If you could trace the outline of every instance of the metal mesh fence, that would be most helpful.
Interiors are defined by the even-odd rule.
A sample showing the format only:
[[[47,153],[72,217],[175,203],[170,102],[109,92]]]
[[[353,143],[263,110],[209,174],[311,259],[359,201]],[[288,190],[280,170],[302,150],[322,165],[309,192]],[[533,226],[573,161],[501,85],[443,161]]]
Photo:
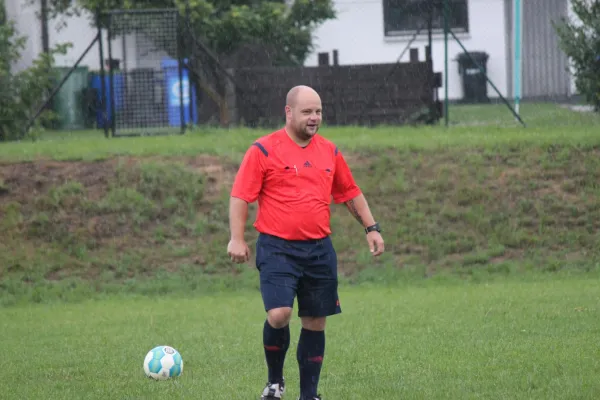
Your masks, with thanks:
[[[202,100],[199,105],[198,118],[200,123],[212,125],[228,125],[237,119],[235,103],[236,95],[242,92],[242,88],[235,79],[233,70],[235,66],[215,54],[197,33],[189,19],[186,18],[182,25],[184,34],[182,38],[190,71],[192,80],[202,95]]]
[[[113,136],[136,135],[183,132],[194,110],[187,72],[183,67],[179,15],[177,10],[140,10],[114,11],[107,14],[108,36],[108,60],[115,60],[109,63],[108,80],[106,95],[108,107],[108,120]]]

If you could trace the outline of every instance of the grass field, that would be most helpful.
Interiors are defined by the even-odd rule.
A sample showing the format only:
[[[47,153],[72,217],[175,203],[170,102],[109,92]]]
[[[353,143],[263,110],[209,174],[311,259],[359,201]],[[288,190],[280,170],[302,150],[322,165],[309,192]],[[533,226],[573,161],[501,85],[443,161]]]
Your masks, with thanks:
[[[340,266],[343,315],[329,320],[326,359],[320,387],[325,399],[595,399],[600,391],[600,351],[597,345],[600,293],[600,117],[548,104],[523,104],[522,111],[528,128],[518,126],[503,105],[451,108],[452,127],[323,128],[323,134],[338,143],[383,227],[387,253],[372,261],[359,226],[342,206],[332,208],[332,225]],[[184,136],[105,139],[101,132],[47,132],[39,141],[0,144],[0,306],[0,332],[10,350],[2,363],[18,367],[6,369],[0,387],[3,399],[43,398],[120,399],[179,398],[242,399],[256,398],[266,378],[261,342],[264,318],[254,265],[232,266],[225,253],[228,238],[227,197],[240,157],[252,141],[266,131],[201,129]],[[169,344],[181,351],[185,362],[184,375],[174,382],[152,382],[144,378],[141,364],[146,351],[159,344]],[[296,334],[292,336],[286,371],[290,399],[297,397]],[[256,236],[248,222],[248,241],[252,248]]]
[[[375,290],[359,288],[344,289],[341,294],[343,314],[329,320],[326,354],[320,387],[326,399],[544,399],[595,399],[600,391],[600,352],[597,342],[600,313],[597,279],[547,279],[539,281],[482,284],[440,284],[417,287],[408,286]],[[266,378],[261,344],[263,315],[258,294],[243,292],[210,296],[115,300],[69,305],[19,307],[1,311],[4,345],[8,350],[2,362],[15,367],[5,369],[0,385],[3,399],[75,398],[80,399],[154,399],[165,398],[242,400],[256,399]],[[175,382],[154,382],[144,378],[141,363],[146,352],[161,342],[176,346],[184,358],[184,374]],[[287,398],[295,399],[298,393],[298,378],[295,349],[299,324],[293,320],[291,345],[285,370],[289,389]]]

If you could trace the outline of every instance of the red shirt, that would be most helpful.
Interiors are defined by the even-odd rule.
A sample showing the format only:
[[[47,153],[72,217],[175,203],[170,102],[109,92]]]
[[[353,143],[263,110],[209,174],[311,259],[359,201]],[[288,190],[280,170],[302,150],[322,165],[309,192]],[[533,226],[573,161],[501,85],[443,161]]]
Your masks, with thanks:
[[[319,135],[315,135],[307,146],[303,148],[294,142],[287,134],[284,128],[259,139],[247,150],[234,181],[231,196],[242,199],[249,203],[258,200],[258,211],[254,227],[260,232],[277,236],[289,240],[319,239],[331,235],[330,222],[330,210],[331,198],[336,203],[343,203],[355,197],[361,193],[342,154],[333,143]]]

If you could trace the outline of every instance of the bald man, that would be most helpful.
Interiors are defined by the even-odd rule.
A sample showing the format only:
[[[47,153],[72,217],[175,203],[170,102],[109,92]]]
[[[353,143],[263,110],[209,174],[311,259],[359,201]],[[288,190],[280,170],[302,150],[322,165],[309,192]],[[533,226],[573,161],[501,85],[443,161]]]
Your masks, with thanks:
[[[318,387],[325,348],[326,317],[342,313],[338,296],[337,258],[330,236],[330,202],[343,203],[362,226],[371,252],[375,256],[379,256],[385,249],[378,222],[374,220],[366,200],[355,180],[341,152],[332,142],[317,134],[322,120],[322,106],[320,97],[316,91],[306,86],[296,86],[288,92],[285,109],[286,126],[255,141],[245,154],[232,187],[229,212],[231,236],[227,250],[232,261],[240,264],[249,260],[250,251],[244,237],[249,203],[258,201],[258,211],[254,227],[259,233],[256,245],[256,266],[259,272],[261,294],[267,315],[263,328],[263,343],[268,372],[267,384],[260,399],[281,399],[285,391],[283,371],[285,357],[290,343],[289,323],[296,297],[302,326],[297,351],[300,376],[300,400],[321,400]]]

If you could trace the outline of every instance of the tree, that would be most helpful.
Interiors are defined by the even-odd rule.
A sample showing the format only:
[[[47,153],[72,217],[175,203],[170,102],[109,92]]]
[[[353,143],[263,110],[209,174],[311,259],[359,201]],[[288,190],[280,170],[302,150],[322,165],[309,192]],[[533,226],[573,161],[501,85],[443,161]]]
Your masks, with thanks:
[[[181,14],[189,18],[188,32],[203,43],[218,60],[235,60],[238,55],[258,54],[253,58],[277,66],[302,66],[313,48],[313,31],[325,21],[336,17],[332,0],[76,0],[50,0],[50,16],[80,14],[81,10],[86,10],[92,13],[116,9],[140,9],[177,8]],[[228,78],[223,72],[220,64],[215,65],[204,52],[199,50],[197,44],[192,43],[185,57],[190,59],[193,83],[211,99],[219,110],[219,119],[222,125],[228,125],[230,121],[225,92]],[[111,26],[112,31],[121,30],[117,33],[137,32],[153,38],[154,44],[164,49],[173,48],[172,43],[159,43],[166,39],[160,35],[161,27],[143,26],[133,26],[137,23],[132,17],[132,22],[122,23],[120,27]],[[261,57],[266,52],[269,57]],[[174,59],[177,54],[170,54]],[[243,66],[245,61],[239,61]]]
[[[572,9],[578,20],[574,21],[563,18],[561,22],[554,25],[556,31],[559,38],[560,45],[571,61],[574,69],[575,82],[577,90],[584,96],[589,103],[593,105],[596,111],[600,111],[600,0],[571,0]]]
[[[60,44],[51,49],[46,53],[39,54],[30,67],[18,72],[12,70],[13,64],[21,59],[22,52],[25,48],[26,37],[19,34],[14,21],[8,20],[5,13],[4,0],[0,0],[0,52],[0,142],[5,141],[22,139],[25,135],[31,138],[35,138],[37,131],[42,129],[43,125],[53,120],[55,116],[51,110],[44,110],[31,132],[23,132],[24,128],[32,117],[47,91],[51,89],[56,80],[56,76],[51,69],[56,54],[65,54],[70,44]]]
[[[327,20],[336,18],[332,0],[294,0],[290,6],[286,0],[109,0],[50,0],[51,17],[62,14],[78,14],[84,9],[94,13],[98,10],[102,11],[119,9],[177,8],[184,14],[188,6],[190,21],[195,34],[200,38],[219,56],[231,54],[242,45],[249,42],[267,44],[276,44],[278,49],[276,60],[278,65],[302,65],[309,53],[313,50],[312,35],[315,28]]]

